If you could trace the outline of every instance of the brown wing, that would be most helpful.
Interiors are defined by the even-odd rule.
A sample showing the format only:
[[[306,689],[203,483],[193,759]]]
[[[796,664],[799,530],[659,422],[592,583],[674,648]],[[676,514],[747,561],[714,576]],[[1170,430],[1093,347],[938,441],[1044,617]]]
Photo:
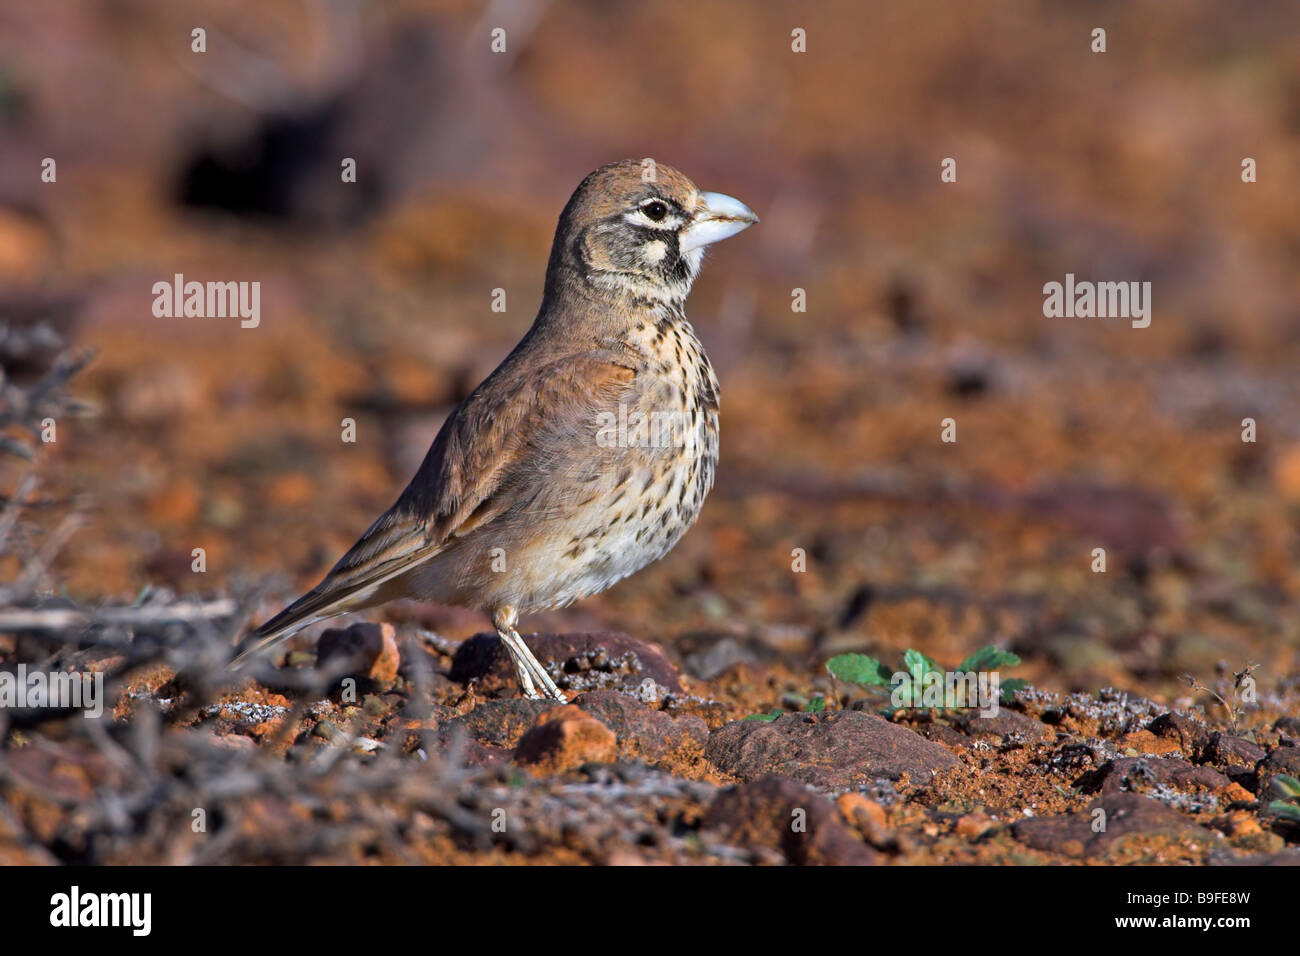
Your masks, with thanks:
[[[616,407],[619,395],[633,384],[636,370],[613,353],[598,352],[556,360],[524,373],[521,368],[529,363],[507,361],[452,413],[435,440],[416,475],[394,505],[371,526],[316,587],[262,625],[254,635],[256,642],[235,659],[236,668],[260,651],[273,646],[311,623],[387,600],[381,586],[438,554],[449,540],[484,526],[512,505],[520,483],[508,480],[519,468],[536,468],[531,439],[543,430],[570,422],[575,439],[594,422],[596,412]]]

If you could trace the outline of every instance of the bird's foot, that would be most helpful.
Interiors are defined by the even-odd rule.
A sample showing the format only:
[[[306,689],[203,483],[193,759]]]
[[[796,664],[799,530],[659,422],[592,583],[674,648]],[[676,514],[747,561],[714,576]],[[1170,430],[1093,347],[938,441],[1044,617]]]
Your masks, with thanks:
[[[522,696],[527,699],[542,700],[548,699],[567,704],[569,699],[557,686],[549,675],[528,648],[519,633],[513,629],[506,632],[498,632],[501,640],[510,655],[521,690]]]

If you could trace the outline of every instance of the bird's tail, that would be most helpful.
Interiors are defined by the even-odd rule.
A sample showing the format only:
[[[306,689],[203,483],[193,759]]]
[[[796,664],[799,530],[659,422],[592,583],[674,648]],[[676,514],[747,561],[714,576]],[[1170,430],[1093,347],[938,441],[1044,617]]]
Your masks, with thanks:
[[[386,601],[403,594],[395,581],[440,550],[440,545],[428,543],[422,521],[394,508],[378,519],[317,586],[266,622],[250,637],[251,643],[231,663],[232,670],[244,666],[251,657],[277,645],[311,624]]]

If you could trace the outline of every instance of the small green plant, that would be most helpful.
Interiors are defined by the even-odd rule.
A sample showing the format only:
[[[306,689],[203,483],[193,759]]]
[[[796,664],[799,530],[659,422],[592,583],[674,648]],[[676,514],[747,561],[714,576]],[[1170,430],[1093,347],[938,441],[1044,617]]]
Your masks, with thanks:
[[[848,653],[835,656],[827,662],[827,669],[832,677],[871,690],[878,688],[894,688],[892,695],[900,707],[932,707],[936,689],[942,688],[942,707],[946,709],[970,703],[958,699],[945,671],[930,658],[915,649],[905,651],[897,680],[894,672],[874,657],[859,653]],[[956,672],[967,673],[998,671],[1019,665],[1021,661],[1017,655],[990,645],[975,651],[956,668]],[[1015,691],[1029,684],[1019,677],[999,681],[1001,703],[1013,704]],[[891,705],[886,711],[897,709]]]
[[[802,713],[823,713],[826,709],[826,696],[818,694],[807,700],[801,697],[795,697],[796,702],[802,705]],[[776,709],[768,712],[749,715],[742,719],[748,721],[754,721],[771,722],[789,711]]]
[[[905,651],[900,669],[901,683],[895,681],[895,672],[873,657],[860,653],[846,653],[831,658],[825,666],[833,680],[844,681],[871,691],[895,688],[901,708],[931,708],[936,706],[933,700],[936,689],[942,689],[941,710],[972,705],[970,700],[961,700],[947,680],[948,674],[931,659],[913,648]],[[1019,665],[1021,661],[1017,655],[990,645],[971,653],[957,668],[958,672],[972,674],[1002,670]],[[820,713],[826,710],[827,698],[820,694],[807,698],[791,694],[784,699],[789,709],[776,709],[743,717],[748,721],[772,722],[784,714],[793,712]],[[1023,678],[999,680],[1000,703],[1013,704],[1015,691],[1029,684]],[[883,708],[888,714],[898,708],[892,705]]]
[[[1266,810],[1269,814],[1291,823],[1300,824],[1300,779],[1282,773],[1273,777],[1269,788],[1271,793],[1280,794],[1281,798],[1272,800],[1267,806]]]

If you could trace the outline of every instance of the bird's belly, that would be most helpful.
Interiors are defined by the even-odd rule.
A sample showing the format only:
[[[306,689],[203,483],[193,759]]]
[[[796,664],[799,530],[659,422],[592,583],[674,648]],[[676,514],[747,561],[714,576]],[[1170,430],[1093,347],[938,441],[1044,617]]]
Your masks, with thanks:
[[[716,424],[711,431],[705,424],[691,452],[673,453],[640,470],[634,470],[624,482],[556,523],[552,533],[538,537],[522,558],[523,569],[517,584],[520,610],[558,607],[599,592],[666,555],[697,519],[714,478],[717,456]]]
[[[601,591],[667,554],[697,518],[714,478],[718,449],[716,413],[701,415],[691,440],[650,451],[631,446],[607,457],[608,466],[581,496],[562,495],[559,490],[571,486],[557,475],[547,486],[555,491],[535,499],[520,515],[504,515],[434,559],[407,579],[411,591],[429,600],[485,609],[508,605],[522,613],[563,606]]]

